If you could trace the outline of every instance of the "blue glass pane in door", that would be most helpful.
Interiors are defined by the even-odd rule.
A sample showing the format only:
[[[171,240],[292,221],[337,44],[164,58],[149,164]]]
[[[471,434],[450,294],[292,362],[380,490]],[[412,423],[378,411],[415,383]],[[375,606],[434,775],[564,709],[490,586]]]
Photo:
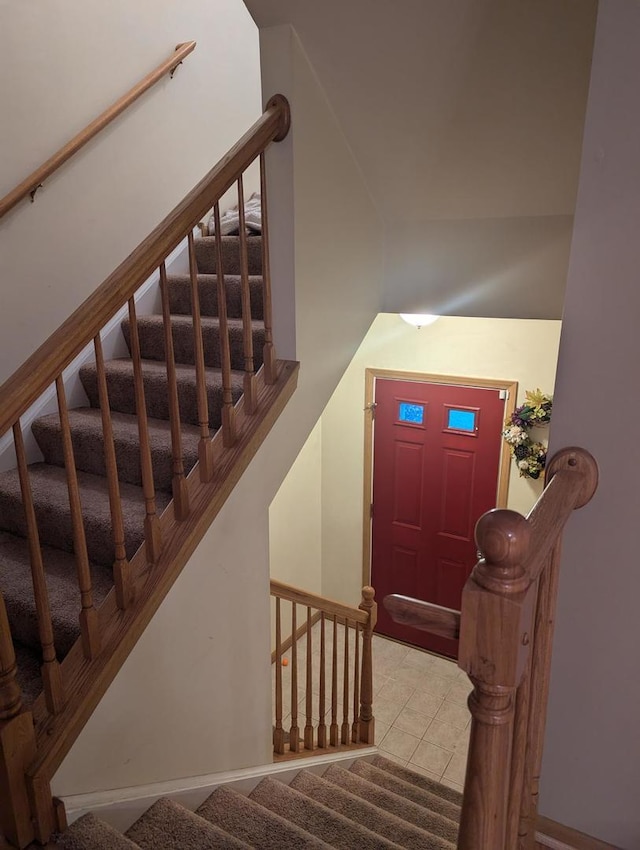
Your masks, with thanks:
[[[476,416],[476,412],[467,410],[449,409],[448,413],[447,428],[454,430],[471,432],[475,432]]]
[[[398,421],[402,422],[406,422],[414,424],[423,424],[424,420],[424,406],[420,404],[416,404],[405,402],[400,402],[399,407]]]

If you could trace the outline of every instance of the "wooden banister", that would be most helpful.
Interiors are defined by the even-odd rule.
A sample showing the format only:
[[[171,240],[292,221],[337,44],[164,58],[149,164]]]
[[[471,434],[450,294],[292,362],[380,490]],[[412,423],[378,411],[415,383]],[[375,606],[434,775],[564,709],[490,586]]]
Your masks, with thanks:
[[[278,141],[285,137],[289,127],[290,117],[288,102],[282,95],[276,95],[268,102],[265,112],[219,162],[129,256],[34,353],[0,388],[0,435],[4,434],[127,302],[204,215],[235,182],[237,178],[261,153],[271,141]]]
[[[358,622],[366,625],[369,616],[368,612],[348,606],[339,602],[272,579],[270,583],[271,595],[293,602],[322,611],[327,615]]]
[[[390,594],[383,599],[383,604],[385,608],[395,622],[444,637],[457,640],[460,632],[460,612],[420,600],[396,594]]]
[[[0,200],[0,219],[28,195],[33,198],[36,192],[47,179],[102,130],[114,120],[143,94],[168,73],[172,76],[177,67],[196,47],[195,40],[177,45],[174,53],[141,80],[132,88],[76,135],[10,192]]]

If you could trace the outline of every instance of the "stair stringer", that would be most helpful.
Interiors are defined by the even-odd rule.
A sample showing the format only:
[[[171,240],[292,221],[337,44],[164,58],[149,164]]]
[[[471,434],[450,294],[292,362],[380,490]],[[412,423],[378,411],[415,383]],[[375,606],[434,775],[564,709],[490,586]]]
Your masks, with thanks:
[[[303,769],[322,775],[331,764],[338,763],[343,767],[348,767],[356,760],[368,760],[379,751],[374,746],[354,752],[345,752],[315,756],[279,764],[272,763],[214,774],[189,777],[168,782],[157,782],[149,785],[109,790],[60,798],[70,824],[85,814],[91,812],[119,831],[124,832],[158,799],[165,797],[193,811],[217,788],[224,785],[247,795],[266,777],[271,776],[287,784]]]
[[[135,597],[132,605],[125,611],[118,610],[114,589],[109,593],[99,611],[102,640],[101,652],[91,661],[84,659],[80,640],[73,646],[63,664],[64,688],[69,697],[62,711],[54,717],[47,713],[43,693],[33,704],[33,713],[38,749],[36,758],[27,771],[27,784],[31,790],[37,821],[42,817],[50,821],[46,792],[50,781],[192,554],[222,508],[243,473],[287,404],[297,385],[298,363],[278,360],[278,379],[274,385],[265,385],[262,370],[258,376],[259,411],[251,416],[244,413],[242,399],[236,406],[238,440],[232,448],[224,448],[221,429],[212,440],[216,473],[211,483],[200,482],[199,463],[194,467],[187,480],[191,507],[190,517],[180,523],[175,519],[172,501],[160,519],[162,537],[166,542],[157,564],[149,567],[144,543],[130,562]]]

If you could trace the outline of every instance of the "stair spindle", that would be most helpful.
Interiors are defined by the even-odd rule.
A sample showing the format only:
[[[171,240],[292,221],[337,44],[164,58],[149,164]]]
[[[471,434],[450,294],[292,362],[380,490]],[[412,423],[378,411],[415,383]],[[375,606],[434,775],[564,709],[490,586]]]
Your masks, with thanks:
[[[180,413],[175,363],[175,359],[166,268],[164,261],[160,266],[160,284],[162,307],[166,367],[172,454],[172,489],[175,516],[178,521],[184,521],[189,515],[189,498],[184,469]]]
[[[273,735],[274,752],[277,754],[284,754],[285,750],[284,741],[284,731],[282,723],[283,707],[282,666],[281,612],[281,601],[279,597],[275,598],[275,615],[276,619],[275,634],[276,645],[275,650],[275,662],[276,666],[275,671],[275,727]]]
[[[291,722],[289,748],[291,752],[300,752],[300,743],[298,721],[298,705],[297,650],[297,636],[296,603],[292,601],[292,609],[291,626],[292,634],[291,657]]]
[[[361,686],[360,701],[360,715],[359,719],[360,731],[360,742],[373,745],[375,741],[375,721],[372,710],[373,694],[372,636],[377,618],[377,604],[375,600],[375,593],[372,587],[367,586],[362,589],[362,599],[359,608],[369,614],[369,618],[363,629]]]
[[[353,720],[351,738],[352,743],[359,743],[359,716],[360,694],[360,624],[356,621],[355,626],[354,665],[354,679],[353,702]]]
[[[0,835],[4,835],[14,846],[25,847],[34,837],[29,795],[25,779],[26,769],[34,760],[36,753],[35,731],[31,713],[23,708],[21,690],[17,680],[17,664],[4,599],[0,592],[0,789]]]
[[[222,419],[223,445],[228,448],[234,445],[237,437],[235,411],[233,400],[231,384],[231,360],[227,316],[226,290],[222,256],[221,229],[219,205],[217,202],[214,206],[215,239],[217,284],[217,296],[219,324],[220,355],[222,383]]]
[[[121,610],[125,610],[133,599],[133,590],[128,559],[126,555],[124,527],[118,474],[110,406],[104,363],[104,355],[99,333],[94,339],[97,379],[103,436],[105,465],[107,476],[110,509],[114,547],[114,556],[113,573],[117,604]]]
[[[200,429],[200,437],[198,449],[200,479],[204,484],[212,480],[214,471],[213,450],[209,427],[209,416],[201,316],[197,264],[193,231],[188,233],[188,247],[191,293],[191,300],[194,340],[194,356],[197,391],[198,424]]]
[[[344,658],[343,681],[343,721],[341,729],[341,742],[344,746],[349,743],[350,734],[349,713],[349,620],[345,618],[344,633]]]
[[[269,245],[267,198],[266,165],[264,151],[260,156],[261,211],[262,243],[262,264],[265,342],[263,352],[264,372],[265,382],[270,385],[277,381],[276,354],[273,339],[272,296],[271,287]]]
[[[307,640],[306,653],[306,722],[304,734],[304,749],[314,750],[314,734],[312,712],[313,682],[312,667],[312,622],[311,607],[307,606],[307,619],[306,636]]]
[[[254,414],[257,408],[257,384],[255,372],[253,346],[253,332],[248,269],[248,256],[247,237],[245,219],[243,178],[240,174],[237,183],[238,191],[239,235],[242,317],[243,326],[244,384],[243,388],[244,400],[244,409],[247,414]]]
[[[140,449],[141,472],[143,495],[145,503],[145,518],[144,523],[146,555],[148,560],[152,565],[158,562],[162,548],[161,531],[157,512],[151,453],[149,440],[148,425],[139,338],[135,304],[133,296],[128,302],[130,333],[131,356],[133,367],[136,408]]]
[[[86,659],[92,659],[99,653],[101,644],[97,611],[93,601],[92,582],[89,564],[83,517],[72,442],[63,378],[59,375],[56,381],[56,387],[61,428],[61,433],[72,524],[74,550],[81,601],[80,623],[83,651]]]
[[[339,742],[339,729],[337,719],[338,714],[337,701],[338,684],[337,671],[338,652],[337,649],[338,640],[337,631],[337,616],[333,615],[333,638],[332,661],[331,702],[330,746],[337,746]]]
[[[56,653],[48,592],[36,516],[34,507],[21,426],[19,421],[13,425],[14,439],[23,506],[25,515],[29,553],[39,636],[43,660],[41,672],[47,709],[50,714],[58,714],[64,706],[64,693],[60,666]]]
[[[321,611],[320,622],[320,659],[319,682],[319,721],[317,739],[319,748],[326,748],[327,744],[327,729],[325,721],[326,709],[326,668],[325,623],[325,613]]]

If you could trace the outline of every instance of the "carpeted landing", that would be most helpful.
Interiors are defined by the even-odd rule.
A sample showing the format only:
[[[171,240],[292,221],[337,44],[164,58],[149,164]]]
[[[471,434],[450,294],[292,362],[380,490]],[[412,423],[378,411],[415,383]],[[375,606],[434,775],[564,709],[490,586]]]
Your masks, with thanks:
[[[459,793],[378,755],[372,761],[356,760],[348,770],[334,763],[322,776],[302,769],[289,785],[272,778],[266,778],[247,796],[225,787],[218,788],[194,813],[167,799],[160,799],[122,835],[90,814],[76,821],[58,840],[64,850],[127,850],[207,850],[211,848],[259,848],[263,850],[314,850],[318,848],[340,848],[352,850],[390,850],[397,848],[416,850],[455,850],[462,798]]]
[[[48,589],[57,657],[62,660],[78,636],[80,603],[60,420],[58,413],[37,417],[31,429],[43,460],[29,465],[29,475]],[[69,411],[70,428],[92,579],[94,605],[99,606],[111,588],[114,550],[96,367],[93,362],[82,366],[79,376],[87,398],[87,406]],[[34,599],[27,534],[18,473],[16,469],[0,473],[0,573],[3,593],[18,659],[18,673],[25,703],[30,704],[42,689],[39,670],[41,662],[40,634]],[[127,557],[131,557],[142,543],[145,503],[143,498],[133,368],[129,356],[106,361],[105,368],[120,485]],[[172,463],[164,337],[162,314],[137,316],[149,434],[158,514],[162,513],[171,499]],[[190,276],[168,275],[168,288],[181,420],[184,467],[187,475],[198,461],[198,404],[194,360],[194,341]],[[195,241],[209,417],[211,436],[220,427],[222,398],[215,237],[206,237]],[[237,235],[222,238],[222,253],[231,354],[233,398],[236,403],[242,394],[244,366],[240,255]],[[255,370],[261,366],[264,340],[261,236],[250,236],[248,240],[248,264]],[[124,344],[130,348],[131,330],[128,317],[120,325]]]

